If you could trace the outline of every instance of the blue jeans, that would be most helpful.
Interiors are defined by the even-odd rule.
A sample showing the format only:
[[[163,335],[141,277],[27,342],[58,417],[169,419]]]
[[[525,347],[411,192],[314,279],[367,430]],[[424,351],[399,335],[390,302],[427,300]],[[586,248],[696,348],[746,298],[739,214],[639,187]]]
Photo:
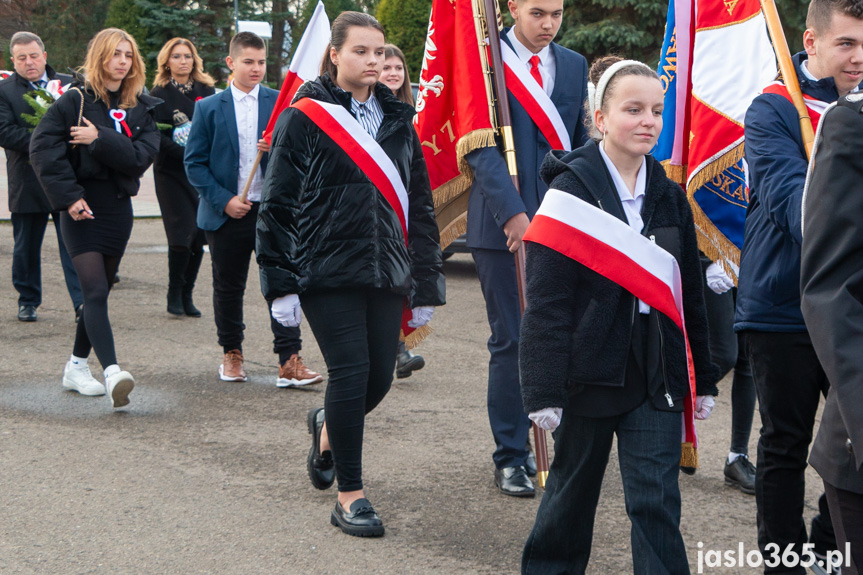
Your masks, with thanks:
[[[561,425],[554,433],[555,453],[544,495],[522,556],[522,574],[583,574],[589,562],[596,509],[613,439],[617,435],[619,461],[625,497],[626,510],[631,522],[631,543],[635,575],[690,574],[684,543],[679,529],[681,501],[678,480],[681,445],[681,413],[657,411],[648,400],[630,412],[609,418],[568,417],[565,408]]]

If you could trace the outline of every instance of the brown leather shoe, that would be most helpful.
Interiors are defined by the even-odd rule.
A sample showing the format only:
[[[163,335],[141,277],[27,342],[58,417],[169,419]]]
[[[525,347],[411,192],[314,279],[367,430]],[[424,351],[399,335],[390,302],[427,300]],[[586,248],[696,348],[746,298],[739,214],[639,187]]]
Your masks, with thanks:
[[[293,354],[279,369],[279,373],[276,386],[281,388],[296,387],[320,383],[323,379],[322,375],[307,368],[298,354]]]
[[[243,356],[241,351],[235,349],[225,353],[223,361],[219,368],[219,373],[221,381],[242,382],[247,381],[247,377],[243,367]]]

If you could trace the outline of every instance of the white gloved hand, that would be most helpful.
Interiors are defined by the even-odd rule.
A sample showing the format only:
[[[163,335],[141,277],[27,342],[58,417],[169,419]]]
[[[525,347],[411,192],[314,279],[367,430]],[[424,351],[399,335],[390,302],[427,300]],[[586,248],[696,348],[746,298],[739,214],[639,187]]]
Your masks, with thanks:
[[[412,328],[418,328],[427,324],[432,318],[434,307],[430,306],[425,307],[417,307],[412,309],[412,319],[408,321],[408,326]]]
[[[289,294],[273,300],[271,308],[272,317],[281,325],[287,327],[298,327],[302,319],[302,315],[300,301],[298,295],[294,294]]]
[[[715,401],[713,396],[696,396],[695,409],[694,418],[698,420],[705,420],[710,417],[712,410],[715,405]]]
[[[529,415],[529,419],[542,429],[549,431],[553,431],[560,425],[562,414],[562,408],[556,407],[551,407],[549,408],[544,408],[538,411],[532,412]]]
[[[714,292],[718,294],[724,293],[734,287],[734,282],[725,272],[721,266],[714,261],[706,270],[706,282],[709,288]]]

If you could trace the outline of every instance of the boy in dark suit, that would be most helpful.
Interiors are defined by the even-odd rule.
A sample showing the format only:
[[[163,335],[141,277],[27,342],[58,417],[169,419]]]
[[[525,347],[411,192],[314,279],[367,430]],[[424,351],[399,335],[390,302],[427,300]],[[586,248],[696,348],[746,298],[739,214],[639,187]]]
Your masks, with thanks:
[[[521,194],[513,186],[501,152],[496,148],[481,148],[466,156],[475,177],[468,201],[467,244],[475,261],[487,308],[487,314],[492,334],[488,343],[490,354],[488,389],[488,413],[496,447],[493,457],[496,469],[494,481],[503,494],[521,497],[533,497],[534,488],[527,474],[535,474],[535,465],[528,457],[527,444],[530,422],[523,409],[518,374],[518,342],[520,314],[514,257],[530,219],[536,211],[548,187],[539,178],[539,166],[552,147],[520,102],[509,91],[508,98],[510,103]],[[520,62],[547,95],[559,115],[573,148],[581,146],[586,139],[583,117],[583,104],[587,97],[587,64],[584,57],[552,42],[561,25],[564,0],[509,0],[509,8],[516,26],[501,33],[502,40],[516,53]]]
[[[198,190],[200,197],[197,219],[198,226],[205,231],[212,259],[214,294],[214,311],[219,343],[223,348],[224,358],[219,370],[222,381],[247,381],[242,350],[243,332],[243,300],[251,255],[255,247],[255,229],[263,179],[267,164],[269,145],[262,137],[279,92],[260,85],[265,72],[266,56],[264,41],[252,32],[241,32],[232,38],[226,62],[234,75],[228,90],[197,102],[184,157],[186,172],[190,183]],[[283,327],[271,318],[271,326],[274,336],[274,352],[279,355],[278,387],[292,387],[322,382],[322,376],[306,368],[298,354],[301,348],[300,329]],[[254,167],[254,175],[246,200],[241,199],[239,195]],[[253,166],[258,151],[265,152],[259,166]]]

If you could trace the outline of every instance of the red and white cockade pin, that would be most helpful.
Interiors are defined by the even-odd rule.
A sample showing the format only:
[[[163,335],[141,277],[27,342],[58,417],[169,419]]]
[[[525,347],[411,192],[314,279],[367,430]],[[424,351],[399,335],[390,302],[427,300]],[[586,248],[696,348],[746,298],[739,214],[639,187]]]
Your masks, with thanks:
[[[121,109],[109,109],[109,115],[114,122],[116,131],[121,134],[125,131],[126,135],[131,138],[132,134],[125,120],[127,115],[126,111]]]

